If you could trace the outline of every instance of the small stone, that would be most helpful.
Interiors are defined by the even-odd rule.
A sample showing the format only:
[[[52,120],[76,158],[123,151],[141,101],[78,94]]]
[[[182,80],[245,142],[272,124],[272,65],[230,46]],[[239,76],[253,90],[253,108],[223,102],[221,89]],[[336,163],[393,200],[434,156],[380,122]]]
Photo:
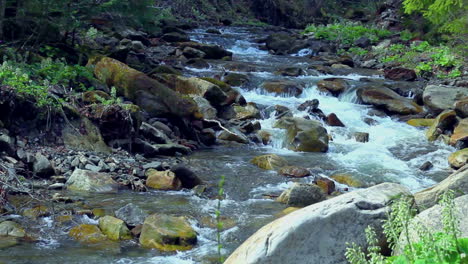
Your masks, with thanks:
[[[38,152],[35,156],[35,161],[33,165],[33,170],[36,175],[44,178],[49,177],[55,174],[54,169],[51,163],[45,156]]]
[[[353,138],[358,142],[365,143],[369,142],[369,133],[361,132],[357,132],[353,134]]]
[[[354,187],[358,188],[363,186],[363,184],[359,181],[353,178],[353,176],[348,174],[335,174],[330,177],[331,178],[337,182],[343,184],[348,185],[346,186]]]

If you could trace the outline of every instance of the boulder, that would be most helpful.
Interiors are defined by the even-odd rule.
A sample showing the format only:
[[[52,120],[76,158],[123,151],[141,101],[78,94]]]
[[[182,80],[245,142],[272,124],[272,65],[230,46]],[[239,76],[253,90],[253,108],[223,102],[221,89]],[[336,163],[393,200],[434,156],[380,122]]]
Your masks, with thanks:
[[[317,177],[314,179],[314,183],[321,188],[324,193],[328,195],[329,195],[336,191],[336,186],[334,181],[324,177]]]
[[[113,180],[110,174],[105,173],[101,173],[84,170],[79,169],[75,169],[69,179],[67,180],[66,185],[68,190],[77,191],[97,193],[101,193],[118,192],[118,183]]]
[[[191,189],[195,187],[196,186],[203,184],[203,181],[191,170],[186,167],[180,165],[171,169],[171,170],[181,182],[183,188]]]
[[[224,141],[230,141],[239,143],[244,144],[248,144],[249,142],[248,138],[242,133],[236,129],[237,130],[233,132],[234,129],[231,129],[231,131],[228,131],[224,130],[219,133],[217,138]]]
[[[331,176],[329,177],[339,183],[344,184],[350,187],[353,187],[358,188],[363,186],[363,183],[360,181],[356,179],[351,175],[349,174],[338,173]]]
[[[414,195],[416,203],[420,210],[423,210],[431,207],[435,205],[439,199],[442,194],[449,190],[453,190],[457,197],[468,193],[468,165],[466,165],[455,172],[439,183],[432,187],[416,193]]]
[[[300,68],[296,67],[288,67],[279,70],[275,72],[275,74],[283,76],[296,77],[303,75],[305,75],[305,71]]]
[[[269,170],[277,170],[287,165],[287,161],[283,158],[275,154],[266,154],[268,155],[264,155],[258,156],[253,158],[250,162],[251,163],[257,166],[262,169]]]
[[[248,76],[244,74],[234,73],[229,73],[223,77],[223,81],[229,85],[234,86],[242,86],[250,81]]]
[[[270,143],[272,135],[271,134],[271,133],[265,130],[262,130],[258,131],[257,135],[261,138],[262,142],[264,145],[268,145]]]
[[[344,79],[336,78],[328,78],[321,80],[317,83],[317,87],[320,91],[324,92],[328,92],[335,96],[339,95],[345,91],[350,87],[349,83]]]
[[[454,108],[454,104],[458,101],[468,96],[468,89],[465,87],[460,87],[440,85],[428,85],[424,90],[423,95],[423,99],[425,106],[429,108],[433,113],[438,114],[445,110]]]
[[[458,116],[462,118],[468,118],[468,97],[466,97],[460,100],[455,102],[454,107],[455,110]]]
[[[277,81],[269,81],[265,82],[261,85],[263,89],[267,91],[268,92],[273,93],[279,95],[285,95],[298,96],[302,94],[303,88],[299,83],[293,81],[285,80],[281,80]]]
[[[387,111],[391,113],[395,113],[403,115],[416,114],[420,113],[423,111],[422,107],[418,105],[414,102],[407,98],[403,97],[399,95],[395,92],[388,88],[380,87],[369,87],[365,88],[361,88],[357,90],[357,95],[365,104],[369,104],[379,108],[382,108]]]
[[[310,205],[325,200],[326,196],[320,187],[314,184],[299,183],[295,183],[292,187],[286,190],[278,197],[277,201],[288,205],[289,206],[295,206],[302,207]]]
[[[107,240],[107,237],[101,231],[98,226],[94,225],[87,224],[83,224],[73,227],[69,232],[69,236],[78,241],[82,243],[91,244],[102,242]]]
[[[417,76],[414,70],[402,68],[395,68],[385,71],[385,75],[384,73],[385,78],[396,81],[412,81],[416,79],[418,77]]]
[[[12,155],[15,151],[15,142],[14,138],[9,136],[8,133],[8,131],[3,129],[0,129],[0,153],[2,152],[6,152],[7,154]]]
[[[453,153],[448,157],[448,161],[449,163],[452,168],[458,169],[462,167],[468,163],[468,148],[463,148],[465,149],[459,150]]]
[[[171,33],[167,33],[162,36],[161,39],[168,42],[186,42],[190,41],[190,38],[185,34],[177,32],[169,32]]]
[[[452,135],[450,138],[450,145],[451,145],[455,146],[460,145],[468,147],[468,118],[463,118],[465,119],[460,120],[458,124],[456,125]]]
[[[182,52],[183,56],[190,59],[193,58],[203,58],[207,55],[202,51],[189,47],[185,47]]]
[[[306,177],[311,175],[310,171],[308,169],[300,167],[294,166],[284,166],[277,172],[280,174],[284,176],[296,178],[301,178]]]
[[[345,253],[349,243],[354,243],[365,248],[366,244],[365,229],[370,225],[380,230],[382,223],[386,218],[391,200],[402,195],[411,195],[410,191],[401,185],[390,183],[384,183],[370,188],[344,194],[322,202],[314,204],[291,213],[270,223],[259,230],[247,240],[228,257],[224,264],[279,264],[290,263],[313,264],[327,264],[346,263]],[[378,239],[380,244],[385,244],[385,238],[379,234]]]
[[[193,100],[183,96],[143,73],[131,68],[124,64],[114,59],[106,57],[94,57],[88,62],[88,66],[93,68],[94,74],[96,78],[110,86],[116,87],[118,96],[123,96],[135,103],[150,114],[155,116],[160,115],[172,114],[176,116],[183,117],[198,116],[197,106]]]
[[[11,221],[4,221],[0,223],[0,237],[5,236],[7,236],[19,238],[24,238],[26,235],[26,233],[23,227],[19,224],[15,222]]]
[[[445,232],[443,222],[442,210],[443,208],[439,205],[435,205],[423,211],[410,221],[408,230],[409,230],[408,237],[403,235],[400,238],[398,244],[399,246],[396,250],[397,254],[401,252],[402,248],[407,244],[408,238],[412,243],[416,243],[420,241],[420,237],[417,226],[422,226],[425,230],[429,230],[431,234],[438,232]],[[464,195],[454,199],[454,208],[452,208],[453,211],[460,220],[458,226],[460,232],[457,237],[463,238],[468,237],[468,222],[463,220],[468,213],[468,195]]]
[[[128,240],[132,238],[130,231],[126,225],[123,220],[110,216],[105,216],[100,218],[99,219],[99,227],[101,230],[103,234],[104,234],[111,240],[117,241],[122,240]]]
[[[218,112],[210,103],[209,101],[204,98],[200,96],[192,96],[193,99],[197,105],[199,109],[199,111],[204,119],[216,119]]]
[[[268,36],[265,42],[267,49],[272,51],[277,54],[287,54],[289,51],[293,46],[296,40],[295,39],[291,34],[283,33],[276,33]]]
[[[146,213],[140,208],[132,203],[130,203],[122,207],[116,211],[115,212],[115,216],[120,219],[121,219],[129,226],[134,227],[143,224],[145,219],[148,215],[147,213]]]
[[[332,113],[326,117],[326,123],[330,126],[341,127],[345,127],[345,126],[342,122],[337,116],[336,114]]]
[[[427,171],[433,168],[433,166],[432,162],[428,161],[426,161],[426,162],[422,164],[419,168],[419,170],[423,171]]]
[[[186,47],[190,47],[201,51],[205,53],[204,59],[214,59],[212,60],[222,59],[226,57],[232,57],[232,52],[227,51],[221,47],[217,45],[206,44],[194,42],[186,42],[182,43],[179,43],[180,48],[183,49]]]
[[[260,112],[257,107],[255,103],[249,103],[245,106],[236,105],[234,106],[234,110],[236,113],[236,119],[241,120],[253,119],[257,119],[261,118],[261,116]]]
[[[183,187],[180,181],[171,170],[163,171],[159,171],[152,169],[148,169],[145,174],[147,178],[146,183],[147,186],[154,189],[161,190],[179,190]]]
[[[277,128],[287,129],[286,138],[284,142],[286,148],[294,151],[315,152],[326,152],[328,149],[328,144],[329,138],[326,129],[317,121],[294,117],[286,117],[277,121],[273,126]]]
[[[55,173],[54,169],[51,163],[48,159],[48,158],[43,155],[40,153],[36,153],[35,158],[35,160],[33,164],[33,170],[36,175],[43,178],[47,178],[54,175]]]
[[[426,136],[429,141],[435,141],[445,130],[449,129],[449,130],[453,127],[457,120],[456,117],[456,113],[452,110],[445,110],[445,111],[439,114],[434,121],[434,122],[429,128],[426,132]]]
[[[157,144],[166,144],[172,142],[164,132],[145,122],[142,122],[142,123],[139,129],[140,129],[141,134],[146,138]]]
[[[197,235],[187,220],[183,217],[177,217],[159,214],[154,214],[147,217],[144,222],[139,241],[142,246],[148,248],[155,248],[161,251],[182,251],[191,249],[197,243]]]
[[[104,153],[110,153],[111,149],[106,144],[99,128],[95,125],[87,118],[82,117],[74,126],[66,125],[62,131],[62,137],[65,145],[70,148],[75,149],[92,151]],[[77,131],[76,127],[84,128]]]
[[[407,121],[407,124],[416,127],[429,127],[434,123],[435,119],[411,119]]]

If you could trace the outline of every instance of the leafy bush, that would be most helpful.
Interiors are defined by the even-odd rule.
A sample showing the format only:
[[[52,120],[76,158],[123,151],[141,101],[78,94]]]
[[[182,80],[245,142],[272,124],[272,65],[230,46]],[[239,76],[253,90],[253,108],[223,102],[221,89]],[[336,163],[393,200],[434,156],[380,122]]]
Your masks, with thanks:
[[[391,31],[379,29],[374,27],[366,26],[356,23],[335,23],[337,24],[321,25],[310,25],[304,30],[303,34],[313,33],[316,38],[337,41],[343,44],[348,45],[353,45],[356,40],[362,37],[366,37],[370,39],[372,43],[376,43],[381,39],[387,37],[391,35]]]
[[[362,250],[362,248],[353,243],[347,250],[346,257],[351,264],[408,264],[412,263],[423,264],[437,263],[446,264],[459,264],[468,263],[468,238],[460,238],[459,221],[457,214],[454,210],[455,206],[453,192],[447,192],[442,197],[439,203],[442,209],[441,213],[442,217],[443,231],[432,233],[420,224],[409,225],[416,211],[411,206],[411,200],[407,198],[403,198],[396,201],[392,206],[387,220],[384,222],[383,229],[392,250],[398,250],[401,254],[389,257],[385,257],[380,253],[381,249],[378,243],[376,232],[372,227],[368,227],[365,232],[368,244],[367,253]],[[420,238],[419,242],[413,242],[410,237],[410,229],[414,229]],[[399,244],[401,237],[407,244]]]

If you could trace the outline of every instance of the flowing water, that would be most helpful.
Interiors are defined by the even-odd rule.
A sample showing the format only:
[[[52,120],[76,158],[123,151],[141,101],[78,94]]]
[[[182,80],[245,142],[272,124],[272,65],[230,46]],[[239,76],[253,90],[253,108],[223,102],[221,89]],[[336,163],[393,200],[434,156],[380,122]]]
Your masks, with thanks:
[[[315,83],[319,80],[331,77],[348,78],[355,88],[361,84],[360,78],[382,78],[371,71],[361,71],[343,76],[322,75],[318,76],[282,77],[273,74],[278,68],[295,66],[305,68],[313,62],[303,56],[311,54],[313,50],[303,50],[292,56],[274,56],[260,49],[254,40],[263,37],[262,33],[254,33],[244,28],[221,28],[223,35],[206,34],[203,29],[192,32],[192,39],[202,42],[221,45],[234,53],[233,61],[249,66],[253,71],[242,73],[249,76],[250,82],[246,87],[238,88],[248,101],[257,103],[263,109],[264,119],[260,120],[263,129],[269,130],[273,136],[273,141],[269,146],[219,147],[198,151],[187,158],[188,166],[194,169],[201,178],[215,185],[221,174],[226,176],[225,190],[227,198],[221,202],[226,229],[221,235],[226,256],[263,225],[279,217],[285,206],[267,198],[264,194],[278,194],[292,184],[293,180],[280,176],[275,172],[262,170],[250,164],[249,160],[254,156],[271,153],[275,153],[285,158],[291,164],[308,168],[316,175],[329,176],[335,173],[350,173],[365,183],[374,184],[386,181],[402,183],[414,191],[430,186],[449,174],[446,157],[454,150],[444,144],[427,142],[422,129],[415,128],[387,117],[373,116],[371,107],[358,104],[354,88],[337,98],[318,93]],[[135,242],[124,242],[120,244],[110,244],[103,248],[85,247],[66,237],[69,225],[62,226],[51,218],[43,218],[39,231],[42,242],[33,244],[24,244],[11,248],[0,250],[0,262],[13,263],[175,263],[213,263],[217,256],[216,231],[212,223],[218,200],[201,198],[188,191],[169,192],[153,191],[146,193],[136,193],[128,191],[113,195],[95,195],[85,198],[91,208],[105,208],[110,211],[132,202],[150,213],[155,212],[188,216],[199,235],[198,244],[193,250],[171,254],[139,248]],[[282,147],[284,131],[272,127],[275,120],[272,106],[279,104],[294,110],[302,102],[317,98],[320,102],[320,109],[326,114],[335,113],[347,127],[326,127],[333,138],[328,153],[295,153]],[[289,79],[303,82],[307,87],[299,97],[281,96],[266,93],[258,88],[264,80]],[[209,69],[187,69],[186,75],[210,77],[228,72],[226,65],[233,62],[213,61]],[[352,132],[368,132],[371,140],[367,143],[360,143],[351,138]],[[431,161],[435,167],[428,172],[422,172],[417,168],[426,161]],[[73,224],[84,223],[97,223],[92,219],[78,216]],[[377,121],[372,126],[363,121],[369,117]],[[307,113],[295,111],[294,115],[303,117]],[[312,177],[293,181],[310,182]]]

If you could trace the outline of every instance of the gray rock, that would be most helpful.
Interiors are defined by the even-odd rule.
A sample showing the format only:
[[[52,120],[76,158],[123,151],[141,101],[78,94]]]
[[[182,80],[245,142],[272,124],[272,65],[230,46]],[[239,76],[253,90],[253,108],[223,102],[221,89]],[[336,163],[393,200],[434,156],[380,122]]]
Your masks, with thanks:
[[[144,170],[150,169],[151,168],[156,169],[160,168],[162,163],[157,161],[155,161],[145,164],[142,166]]]
[[[314,184],[295,183],[292,187],[286,190],[279,196],[278,201],[286,204],[290,206],[306,206],[322,201],[326,198],[321,188]]]
[[[0,223],[0,237],[3,236],[9,236],[21,238],[26,236],[25,230],[21,227],[21,225],[15,222],[11,221],[5,221]]]
[[[429,161],[427,161],[421,165],[419,169],[419,170],[423,171],[427,171],[431,169],[432,167],[433,169],[433,164]]]
[[[248,144],[249,142],[248,138],[242,133],[239,131],[232,131],[235,129],[231,129],[231,131],[227,131],[225,130],[221,131],[218,136],[218,139],[226,141],[230,141],[239,143],[244,144]]]
[[[118,192],[118,183],[112,179],[111,175],[104,173],[93,172],[87,170],[75,169],[75,170],[66,183],[68,190],[76,191],[89,192],[101,193]]]
[[[140,130],[143,135],[150,140],[156,143],[161,144],[165,144],[170,143],[170,140],[165,133],[145,122],[143,122],[140,127]]]
[[[423,95],[423,99],[425,106],[429,108],[433,113],[438,114],[447,109],[453,109],[455,102],[465,97],[468,97],[468,89],[465,87],[460,87],[440,85],[428,85],[424,90]]]
[[[370,225],[380,229],[383,220],[387,217],[388,205],[391,200],[401,195],[412,195],[406,187],[391,183],[384,183],[367,189],[363,189],[349,193],[303,208],[278,219],[263,227],[253,235],[231,254],[224,264],[279,264],[290,263],[313,264],[329,264],[346,263],[345,254],[347,243],[355,243],[360,246],[366,246],[365,229]],[[384,244],[385,237],[378,235],[379,242]]]
[[[369,133],[361,132],[357,132],[353,134],[353,138],[358,142],[364,143],[369,142]]]
[[[468,193],[468,165],[466,165],[461,168],[436,185],[432,187],[417,193],[414,195],[416,203],[420,210],[426,209],[431,207],[435,205],[439,199],[442,194],[449,190],[455,191],[455,196],[460,196]]]
[[[86,166],[85,164],[85,169],[93,172],[100,172],[102,171],[102,167],[96,166],[91,164],[87,164]]]
[[[11,155],[15,153],[15,149],[14,138],[10,137],[7,132],[6,130],[0,130],[0,153],[4,151],[5,152]]]
[[[120,219],[124,221],[127,225],[132,226],[136,226],[144,223],[145,218],[149,215],[142,210],[142,209],[135,205],[131,203],[130,203],[115,211],[115,216]]]
[[[35,160],[33,164],[33,170],[36,175],[40,177],[44,177],[44,178],[52,176],[55,174],[54,169],[51,163],[45,156],[38,152],[35,156]]]

